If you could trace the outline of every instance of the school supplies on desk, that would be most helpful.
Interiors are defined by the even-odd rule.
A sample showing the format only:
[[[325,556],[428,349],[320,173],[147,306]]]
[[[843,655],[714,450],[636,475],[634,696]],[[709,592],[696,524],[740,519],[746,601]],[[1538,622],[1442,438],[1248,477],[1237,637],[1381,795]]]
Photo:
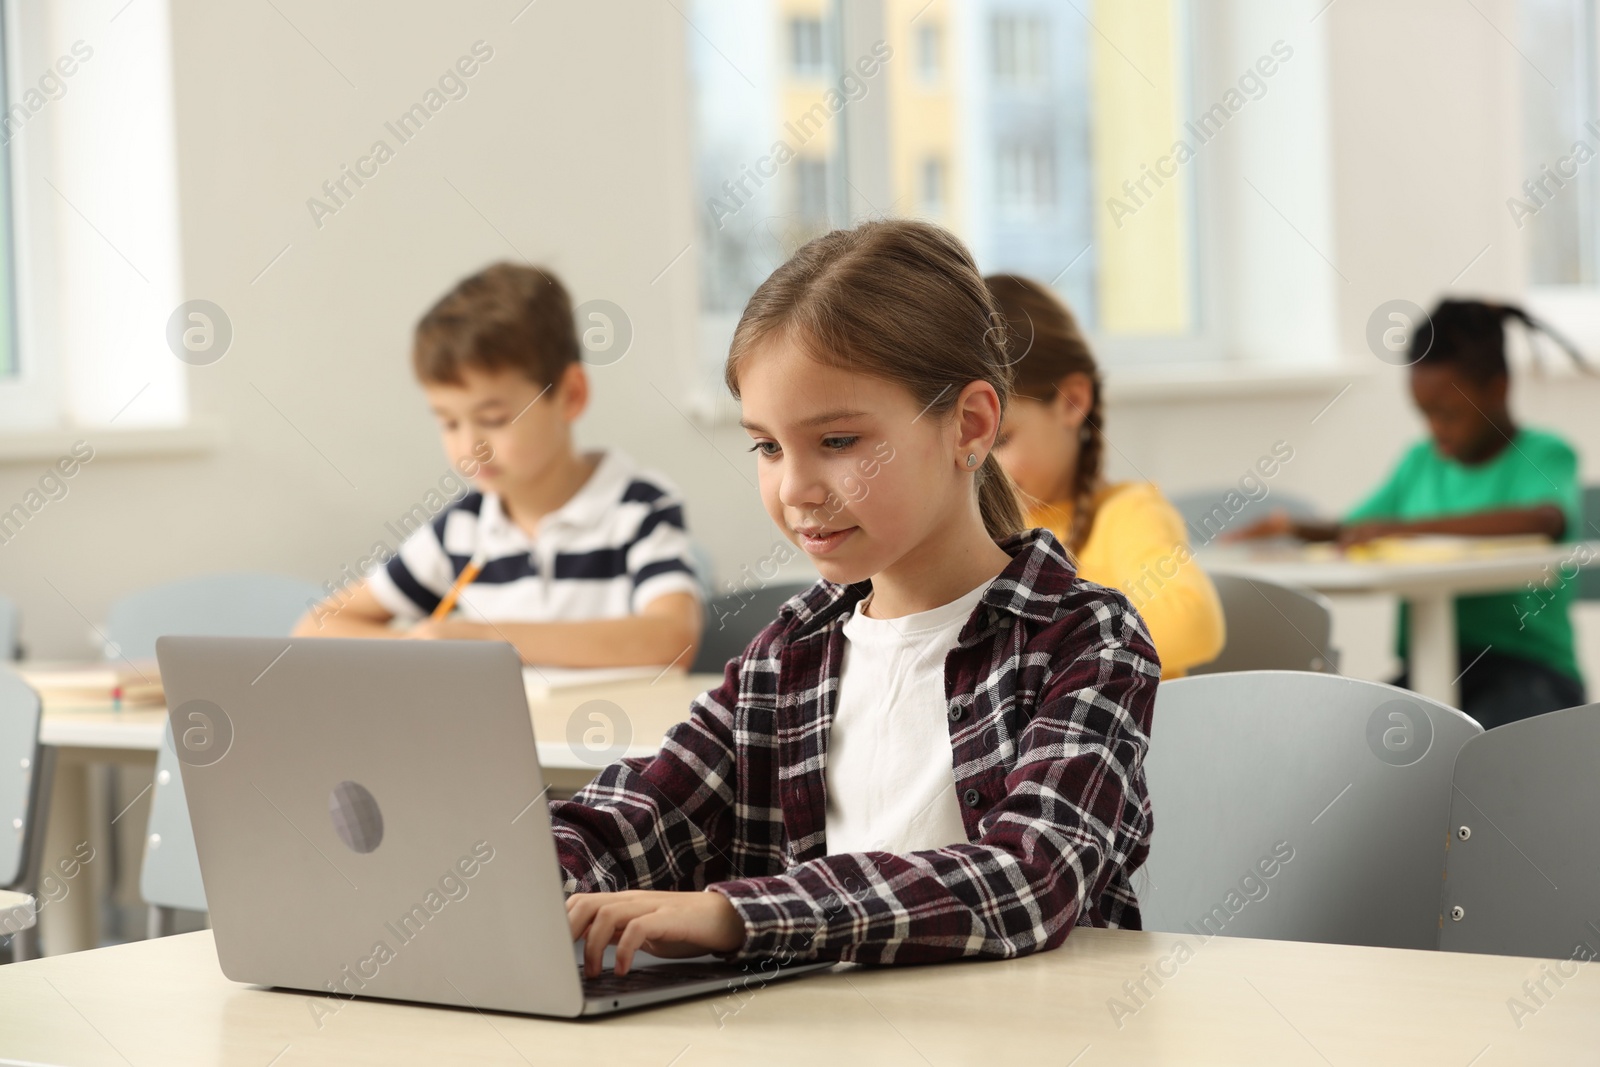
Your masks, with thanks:
[[[38,662],[18,665],[16,671],[39,695],[43,708],[107,704],[111,703],[121,707],[161,706],[164,699],[157,663],[152,659],[131,662],[109,663]]]
[[[1447,535],[1382,536],[1344,549],[1343,557],[1357,562],[1408,563],[1439,563],[1519,554],[1549,547],[1550,541],[1542,536],[1467,537]],[[1307,546],[1311,549],[1333,546]]]

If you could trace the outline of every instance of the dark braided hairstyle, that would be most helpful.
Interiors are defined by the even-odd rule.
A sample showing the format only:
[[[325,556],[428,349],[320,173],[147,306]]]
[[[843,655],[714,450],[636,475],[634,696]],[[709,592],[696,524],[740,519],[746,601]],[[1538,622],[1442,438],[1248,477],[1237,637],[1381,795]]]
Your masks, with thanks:
[[[1474,300],[1441,300],[1426,320],[1413,332],[1408,350],[1413,365],[1448,366],[1455,368],[1470,381],[1481,384],[1510,373],[1506,357],[1505,324],[1511,320],[1519,321],[1531,334],[1543,334],[1565,352],[1581,370],[1592,374],[1596,371],[1572,343],[1520,307]]]
[[[1098,366],[1072,312],[1051,289],[1035,281],[1015,275],[1001,274],[985,278],[1005,321],[1015,396],[1047,403],[1055,401],[1060,380],[1077,372],[1090,378],[1092,398],[1080,434],[1076,468],[1072,478],[1073,516],[1066,547],[1076,555],[1087,540],[1094,521],[1096,496],[1101,485],[1104,448],[1102,382]]]

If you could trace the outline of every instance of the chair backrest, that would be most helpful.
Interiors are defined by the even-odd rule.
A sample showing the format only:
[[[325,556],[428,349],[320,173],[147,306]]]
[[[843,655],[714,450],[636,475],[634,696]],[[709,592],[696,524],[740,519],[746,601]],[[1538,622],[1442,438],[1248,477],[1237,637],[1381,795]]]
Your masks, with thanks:
[[[270,574],[231,573],[185,579],[131,593],[110,605],[106,622],[106,635],[115,648],[107,650],[107,658],[152,659],[155,655],[156,637],[175,633],[221,636],[286,636],[311,603],[324,598],[324,592],[308,582]]]
[[[740,655],[761,629],[776,619],[780,608],[789,598],[809,588],[810,584],[781,584],[717,597],[707,602],[701,641],[692,670],[696,672],[722,673],[727,661]]]
[[[28,857],[44,828],[34,816],[40,807],[38,781],[41,765],[41,752],[38,740],[41,704],[37,693],[8,667],[0,666],[0,886],[15,886],[28,872]]]
[[[1224,532],[1239,529],[1280,509],[1297,518],[1311,519],[1318,515],[1318,508],[1307,499],[1276,490],[1263,498],[1252,500],[1243,493],[1237,484],[1170,495],[1169,499],[1188,527],[1191,540],[1196,547],[1207,545]]]
[[[1482,728],[1460,712],[1397,687],[1328,674],[1272,671],[1185,677],[1158,686],[1146,773],[1154,822],[1150,861],[1135,878],[1145,929],[1188,934],[1202,941],[1220,935],[1408,948],[1434,948],[1437,942],[1438,901],[1444,858],[1441,842],[1449,811],[1450,776],[1458,750]]]
[[[157,906],[207,910],[201,872],[178,759],[169,725],[158,754],[140,883],[141,895],[146,902]]]
[[[1594,754],[1600,750],[1600,707],[1600,703],[1534,716],[1498,727],[1466,743],[1455,762],[1438,945],[1443,950],[1580,960],[1600,957],[1600,832],[1600,777],[1594,772]]]
[[[1284,670],[1328,672],[1337,671],[1338,655],[1331,645],[1332,607],[1326,597],[1314,591],[1236,574],[1210,573],[1224,616],[1226,643],[1220,655],[1210,663],[1190,668],[1191,675],[1258,670]]]
[[[714,562],[708,550],[696,540],[690,538],[688,552],[695,577],[700,586],[703,600],[708,601],[713,598],[715,571]]]
[[[1582,506],[1583,527],[1577,538],[1586,541],[1600,540],[1600,485],[1583,487]],[[1577,576],[1576,597],[1581,600],[1600,600],[1600,565],[1591,565],[1582,569]]]
[[[20,618],[16,603],[8,597],[0,594],[0,661],[12,661],[20,658],[20,646],[19,642]]]
[[[286,636],[311,602],[322,598],[322,591],[308,583],[269,574],[223,574],[180,581],[131,594],[112,605],[107,621],[107,637],[129,658],[153,658],[156,636],[175,633],[221,636]],[[158,757],[140,879],[142,897],[151,905],[204,910],[205,898],[182,779],[169,729]]]

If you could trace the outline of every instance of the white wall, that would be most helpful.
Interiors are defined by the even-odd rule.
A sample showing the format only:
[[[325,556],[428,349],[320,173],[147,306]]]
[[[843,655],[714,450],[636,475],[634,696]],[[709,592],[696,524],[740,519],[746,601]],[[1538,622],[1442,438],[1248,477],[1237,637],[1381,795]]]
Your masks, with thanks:
[[[116,596],[143,585],[204,571],[262,568],[323,582],[358,555],[445,470],[407,355],[411,323],[447,285],[490,259],[521,255],[559,271],[578,300],[604,296],[627,309],[636,331],[632,350],[619,364],[594,370],[596,401],[579,434],[585,444],[611,440],[675,479],[691,500],[690,523],[725,575],[761,557],[775,535],[761,511],[738,430],[712,432],[720,452],[670,405],[694,342],[694,250],[664,270],[693,237],[683,23],[671,4],[625,0],[535,3],[516,17],[523,0],[353,11],[295,0],[274,6],[172,1],[186,296],[216,300],[233,318],[234,347],[217,365],[189,370],[194,416],[223,427],[216,450],[195,457],[97,459],[0,554],[0,587],[21,602],[33,655],[82,656],[87,628]],[[1333,111],[1334,260],[1349,282],[1338,281],[1339,348],[1352,362],[1351,389],[1312,426],[1341,383],[1287,396],[1114,401],[1107,418],[1113,476],[1149,475],[1175,492],[1228,481],[1281,438],[1297,449],[1278,486],[1340,509],[1378,479],[1419,428],[1404,394],[1404,372],[1376,363],[1361,338],[1370,309],[1395,295],[1427,304],[1486,243],[1492,247],[1455,286],[1462,291],[1517,295],[1523,270],[1502,203],[1515,185],[1517,56],[1471,7],[1448,0],[1339,0],[1327,12]],[[304,204],[480,38],[495,49],[463,100],[451,102],[337,214],[315,227]],[[1600,454],[1595,384],[1518,382],[1516,406],[1524,419],[1564,431],[1591,458]],[[17,500],[44,465],[0,464],[0,501]],[[1511,0],[1477,3],[1510,33]]]

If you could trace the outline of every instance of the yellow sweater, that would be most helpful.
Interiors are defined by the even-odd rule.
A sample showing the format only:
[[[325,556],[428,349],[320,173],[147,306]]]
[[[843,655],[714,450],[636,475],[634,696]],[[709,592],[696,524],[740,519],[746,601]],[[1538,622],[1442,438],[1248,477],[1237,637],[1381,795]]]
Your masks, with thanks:
[[[1221,652],[1226,635],[1218,594],[1204,571],[1194,562],[1182,518],[1152,483],[1128,482],[1106,487],[1099,493],[1094,521],[1081,552],[1077,554],[1079,576],[1097,584],[1115,588],[1126,594],[1145,622],[1160,658],[1163,679],[1182,676],[1189,668],[1211,661]],[[1071,502],[1046,504],[1028,511],[1027,525],[1047,528],[1065,544],[1074,509]]]

